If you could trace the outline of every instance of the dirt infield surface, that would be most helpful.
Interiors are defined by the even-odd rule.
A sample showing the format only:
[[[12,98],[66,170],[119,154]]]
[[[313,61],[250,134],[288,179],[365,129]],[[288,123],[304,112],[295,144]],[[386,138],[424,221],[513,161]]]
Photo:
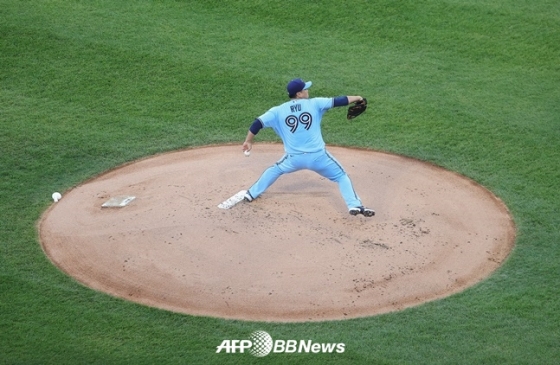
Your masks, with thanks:
[[[114,169],[67,192],[44,213],[39,223],[40,240],[45,253],[56,266],[88,287],[131,301],[183,313],[235,319],[286,322],[332,320],[360,317],[398,310],[459,292],[487,277],[502,263],[513,247],[515,228],[505,205],[491,193],[476,183],[455,173],[412,159],[373,151],[335,147],[327,148],[344,166],[364,204],[376,210],[375,217],[349,216],[336,184],[312,172],[302,171],[283,176],[261,197],[250,203],[243,202],[227,211],[216,206],[237,192],[250,186],[264,170],[283,156],[282,146],[277,144],[255,144],[251,157],[245,157],[238,145],[214,146],[185,150],[151,157]],[[119,208],[102,208],[102,204],[110,198],[125,195],[137,197],[129,205]]]

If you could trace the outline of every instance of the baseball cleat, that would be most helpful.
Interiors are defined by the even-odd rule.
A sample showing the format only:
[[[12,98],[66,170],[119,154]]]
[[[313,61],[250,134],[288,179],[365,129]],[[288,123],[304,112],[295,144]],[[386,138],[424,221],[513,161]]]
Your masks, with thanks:
[[[245,194],[244,195],[244,200],[248,202],[254,201],[252,200],[254,199],[251,195],[248,190],[247,190]]]
[[[349,214],[355,216],[359,214],[361,214],[365,216],[366,217],[371,217],[375,215],[375,213],[372,209],[361,206],[362,207],[358,207],[350,208],[349,210]]]
[[[354,216],[359,214],[361,213],[361,209],[360,207],[356,207],[354,208],[350,208],[349,210],[349,214]]]
[[[362,214],[366,217],[371,217],[375,215],[375,211],[373,209],[362,207]]]

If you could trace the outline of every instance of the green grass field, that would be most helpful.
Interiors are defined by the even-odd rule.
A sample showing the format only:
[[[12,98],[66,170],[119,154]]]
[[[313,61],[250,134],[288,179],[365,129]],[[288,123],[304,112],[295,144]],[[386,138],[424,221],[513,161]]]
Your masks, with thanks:
[[[0,364],[178,364],[268,363],[355,364],[556,364],[560,356],[560,5],[557,0],[472,0],[288,1],[73,0],[0,0]],[[508,205],[518,229],[515,249],[504,265],[488,279],[459,294],[397,313],[346,321],[302,324],[257,323],[194,317],[136,305],[87,289],[56,269],[44,255],[38,242],[37,221],[51,202],[52,191],[64,191],[97,174],[131,160],[161,152],[209,144],[242,143],[250,123],[257,116],[285,99],[285,83],[295,76],[314,81],[310,96],[364,95],[371,103],[367,113],[349,124],[342,107],[325,114],[323,135],[328,144],[367,147],[427,160],[470,177],[494,192]],[[223,339],[244,339],[260,328],[276,339],[311,339],[315,342],[344,342],[347,348],[343,354],[271,354],[263,359],[247,354],[214,353]],[[262,131],[258,141],[277,140],[271,131]]]

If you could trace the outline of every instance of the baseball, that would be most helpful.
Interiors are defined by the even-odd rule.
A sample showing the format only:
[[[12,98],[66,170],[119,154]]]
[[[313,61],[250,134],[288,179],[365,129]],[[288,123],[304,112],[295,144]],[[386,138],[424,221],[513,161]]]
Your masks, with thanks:
[[[58,202],[62,197],[62,195],[58,192],[56,192],[52,194],[52,198],[54,202]]]
[[[249,157],[251,153],[251,151],[250,150],[246,150],[245,152],[244,150],[244,155],[247,157]]]

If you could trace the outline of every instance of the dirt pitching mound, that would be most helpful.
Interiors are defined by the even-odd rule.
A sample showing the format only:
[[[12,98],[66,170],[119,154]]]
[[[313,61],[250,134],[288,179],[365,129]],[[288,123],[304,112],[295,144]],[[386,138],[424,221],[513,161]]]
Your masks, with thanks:
[[[216,206],[239,191],[248,188],[264,170],[283,155],[282,145],[256,144],[250,157],[245,157],[238,146],[215,146],[185,150],[151,157],[114,169],[67,192],[45,212],[39,224],[40,241],[45,252],[56,266],[88,287],[134,302],[188,314],[247,320],[291,322],[347,319],[399,310],[461,291],[487,277],[504,261],[513,246],[515,230],[511,217],[503,203],[483,187],[460,175],[413,159],[373,151],[334,147],[327,148],[344,166],[364,204],[377,210],[375,217],[350,216],[335,184],[310,171],[302,171],[282,176],[267,192],[251,203],[242,202],[228,211]],[[111,197],[135,196],[127,206],[118,208],[102,207]]]

